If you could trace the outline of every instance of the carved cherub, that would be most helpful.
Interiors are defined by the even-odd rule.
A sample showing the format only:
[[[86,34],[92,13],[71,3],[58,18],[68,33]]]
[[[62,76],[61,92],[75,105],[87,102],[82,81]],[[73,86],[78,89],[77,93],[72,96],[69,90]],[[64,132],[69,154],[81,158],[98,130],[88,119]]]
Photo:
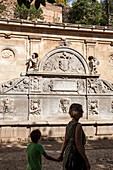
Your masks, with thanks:
[[[28,69],[33,68],[33,70],[35,70],[37,66],[38,58],[38,54],[37,53],[33,53],[31,58],[29,59],[28,60],[26,63],[27,68],[26,66],[26,71],[27,73]]]
[[[99,61],[94,57],[92,56],[90,56],[88,57],[89,63],[90,74],[93,74],[91,73],[96,74],[97,72],[97,65],[99,65]]]

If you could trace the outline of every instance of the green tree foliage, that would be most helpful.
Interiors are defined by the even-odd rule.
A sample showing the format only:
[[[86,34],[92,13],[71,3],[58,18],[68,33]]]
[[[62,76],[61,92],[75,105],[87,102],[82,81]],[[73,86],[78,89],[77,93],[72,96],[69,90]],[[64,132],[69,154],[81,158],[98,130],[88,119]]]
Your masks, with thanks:
[[[20,7],[18,4],[14,10],[14,17],[16,18],[23,19],[27,19],[32,20],[36,18],[43,20],[44,19],[43,14],[43,12],[41,8],[40,8],[37,10],[34,5],[31,5],[29,10],[23,3]]]
[[[29,9],[31,5],[31,2],[32,4],[33,0],[17,0],[17,1],[20,7],[21,5],[22,7],[22,3],[23,4]],[[40,4],[43,4],[41,5],[46,6],[46,0],[35,0],[35,7],[37,10],[40,6]],[[51,3],[55,3],[55,1],[53,0],[47,0],[47,2]]]
[[[106,14],[101,3],[100,3],[96,0],[77,0],[77,1],[72,3],[72,7],[69,11],[69,17],[68,17],[70,22],[75,24],[79,24],[96,25],[106,25]]]
[[[106,12],[106,16],[108,25],[112,25],[113,27],[113,0],[104,0],[101,2],[103,6],[103,8]]]
[[[0,1],[0,14],[2,14],[6,9],[6,7],[3,3],[3,1]]]
[[[70,1],[69,0],[55,0],[55,2],[60,4],[69,5],[66,3]]]

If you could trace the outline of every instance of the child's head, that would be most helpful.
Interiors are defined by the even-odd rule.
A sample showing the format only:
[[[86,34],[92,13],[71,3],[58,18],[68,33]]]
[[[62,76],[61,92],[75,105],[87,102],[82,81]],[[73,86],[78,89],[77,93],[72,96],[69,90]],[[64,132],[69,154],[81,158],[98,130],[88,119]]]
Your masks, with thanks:
[[[36,129],[34,130],[30,133],[30,135],[31,139],[33,143],[37,143],[39,140],[41,136],[41,134],[40,130]]]

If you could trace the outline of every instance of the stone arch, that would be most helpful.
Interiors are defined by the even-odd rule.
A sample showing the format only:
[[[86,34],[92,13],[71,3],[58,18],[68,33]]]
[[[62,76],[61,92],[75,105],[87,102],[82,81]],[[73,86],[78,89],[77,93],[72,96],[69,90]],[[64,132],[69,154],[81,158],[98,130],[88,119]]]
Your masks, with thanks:
[[[59,47],[55,49],[54,49],[47,53],[41,61],[40,60],[39,66],[38,68],[39,72],[60,72],[64,73],[63,72],[67,73],[71,72],[69,73],[82,74],[88,74],[89,72],[88,64],[87,63],[85,59],[80,53],[73,49],[68,47]]]

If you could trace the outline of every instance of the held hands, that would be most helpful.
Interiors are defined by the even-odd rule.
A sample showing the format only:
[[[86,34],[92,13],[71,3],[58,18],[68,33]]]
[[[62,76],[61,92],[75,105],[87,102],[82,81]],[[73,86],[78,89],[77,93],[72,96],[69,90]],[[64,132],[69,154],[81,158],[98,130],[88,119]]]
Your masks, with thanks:
[[[63,160],[63,155],[60,155],[57,160],[60,162],[64,161]]]

